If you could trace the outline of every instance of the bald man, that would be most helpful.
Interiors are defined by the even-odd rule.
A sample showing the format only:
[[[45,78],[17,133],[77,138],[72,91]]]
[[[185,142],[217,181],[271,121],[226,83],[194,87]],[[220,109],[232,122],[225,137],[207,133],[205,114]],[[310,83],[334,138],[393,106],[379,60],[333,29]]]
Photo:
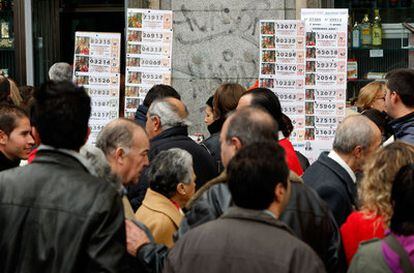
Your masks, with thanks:
[[[99,134],[95,145],[103,151],[114,174],[118,175],[121,180],[123,185],[126,186],[132,183],[137,183],[142,170],[148,165],[149,140],[144,129],[131,120],[121,118],[113,121],[106,125]]]
[[[193,166],[196,176],[196,182],[197,188],[201,187],[204,183],[217,176],[217,168],[214,160],[207,150],[193,141],[188,135],[188,126],[190,123],[187,118],[189,114],[187,109],[183,102],[175,98],[170,97],[154,101],[151,105],[147,114],[146,130],[150,140],[150,147],[149,156],[150,162],[159,152],[173,148],[180,148],[189,152],[193,158]],[[146,189],[148,186],[147,180],[144,174],[138,185],[139,189],[130,191],[133,195],[129,194],[131,204],[135,210],[139,207],[145,194]]]

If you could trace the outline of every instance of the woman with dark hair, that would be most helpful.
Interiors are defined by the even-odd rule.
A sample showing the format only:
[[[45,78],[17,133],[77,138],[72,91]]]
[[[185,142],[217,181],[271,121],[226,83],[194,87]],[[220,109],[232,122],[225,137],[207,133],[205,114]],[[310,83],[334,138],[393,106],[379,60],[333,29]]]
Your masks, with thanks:
[[[282,112],[281,106],[278,97],[270,90],[266,88],[256,88],[249,91],[245,92],[239,101],[237,108],[240,108],[246,106],[256,106],[260,107],[264,109],[271,114],[273,118],[277,121],[279,128],[279,144],[284,148],[286,155],[286,161],[290,170],[294,172],[299,176],[303,174],[303,170],[300,163],[292,144],[289,139],[289,136],[292,130],[289,126],[288,122],[285,121],[285,116]]]
[[[390,230],[384,240],[375,239],[361,244],[357,253],[354,257],[348,272],[350,273],[367,272],[375,272],[379,273],[386,272],[414,272],[414,197],[414,164],[410,164],[401,168],[393,181],[390,200],[393,208],[393,211],[390,222]]]
[[[227,114],[236,109],[239,100],[243,93],[246,91],[244,87],[236,83],[226,83],[219,86],[215,92],[213,97],[210,97],[207,103],[208,106],[211,101],[213,110],[212,115],[213,122],[208,125],[208,129],[211,136],[201,143],[202,147],[203,146],[208,150],[215,160],[219,174],[223,169],[221,161],[221,153],[219,137],[221,129],[227,116]],[[208,118],[207,121],[211,121]],[[207,125],[206,118],[205,120]],[[206,111],[207,114],[207,108]]]

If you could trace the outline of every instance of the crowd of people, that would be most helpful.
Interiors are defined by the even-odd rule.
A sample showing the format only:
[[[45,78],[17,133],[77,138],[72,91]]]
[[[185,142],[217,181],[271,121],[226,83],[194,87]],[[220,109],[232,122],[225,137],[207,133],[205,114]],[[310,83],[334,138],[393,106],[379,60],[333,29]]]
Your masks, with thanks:
[[[168,85],[156,85],[150,89],[142,105],[138,108],[134,119],[118,118],[107,124],[98,135],[95,146],[85,144],[90,132],[88,125],[91,112],[91,99],[82,87],[71,82],[70,65],[59,63],[50,68],[49,81],[37,88],[19,87],[10,79],[0,76],[0,265],[2,272],[308,272],[414,272],[414,91],[414,69],[400,69],[389,72],[385,80],[372,82],[362,89],[356,102],[358,112],[351,113],[338,125],[331,150],[324,152],[311,165],[304,155],[294,149],[289,137],[293,130],[292,122],[283,112],[277,95],[265,87],[248,90],[236,83],[224,83],[206,101],[204,121],[211,136],[198,144],[188,136],[189,112],[178,91]]]

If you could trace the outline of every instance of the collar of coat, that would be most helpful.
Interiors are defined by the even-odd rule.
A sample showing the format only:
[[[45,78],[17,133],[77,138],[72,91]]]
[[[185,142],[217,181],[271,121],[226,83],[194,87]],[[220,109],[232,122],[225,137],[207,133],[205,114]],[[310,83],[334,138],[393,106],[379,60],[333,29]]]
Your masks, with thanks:
[[[217,184],[226,183],[227,183],[227,174],[225,169],[220,175],[216,177],[209,181],[200,188],[187,203],[185,207],[185,210],[190,210],[193,204],[207,191],[213,186]],[[291,171],[289,173],[289,181],[292,183],[303,183],[303,181],[295,172]]]
[[[235,206],[228,209],[220,218],[225,219],[235,219],[252,221],[273,226],[284,230],[288,232],[293,235],[293,233],[289,227],[284,223],[264,211],[247,209]]]
[[[172,202],[166,197],[161,194],[154,191],[149,188],[148,188],[144,199],[142,205],[154,211],[156,211],[165,215],[171,219],[177,227],[178,227],[182,219],[182,214]]]
[[[41,144],[38,148],[38,152],[37,150],[36,156],[32,163],[53,163],[65,166],[69,168],[78,168],[83,169],[89,173],[91,173],[91,168],[90,164],[87,159],[83,157],[77,152],[64,149],[57,149],[53,147]]]
[[[188,127],[186,126],[174,126],[163,131],[158,135],[154,137],[151,141],[151,143],[155,142],[159,140],[176,136],[184,136],[188,137]]]

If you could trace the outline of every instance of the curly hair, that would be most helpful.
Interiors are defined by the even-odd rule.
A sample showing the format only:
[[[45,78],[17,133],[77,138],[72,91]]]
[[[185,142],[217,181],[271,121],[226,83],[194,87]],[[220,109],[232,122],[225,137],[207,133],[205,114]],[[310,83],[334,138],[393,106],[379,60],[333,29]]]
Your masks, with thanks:
[[[382,220],[382,223],[388,226],[392,214],[391,195],[391,189],[395,176],[401,167],[414,162],[414,147],[408,144],[397,141],[389,145],[378,150],[364,166],[364,177],[361,182],[358,190],[361,210],[367,218],[381,216]]]

